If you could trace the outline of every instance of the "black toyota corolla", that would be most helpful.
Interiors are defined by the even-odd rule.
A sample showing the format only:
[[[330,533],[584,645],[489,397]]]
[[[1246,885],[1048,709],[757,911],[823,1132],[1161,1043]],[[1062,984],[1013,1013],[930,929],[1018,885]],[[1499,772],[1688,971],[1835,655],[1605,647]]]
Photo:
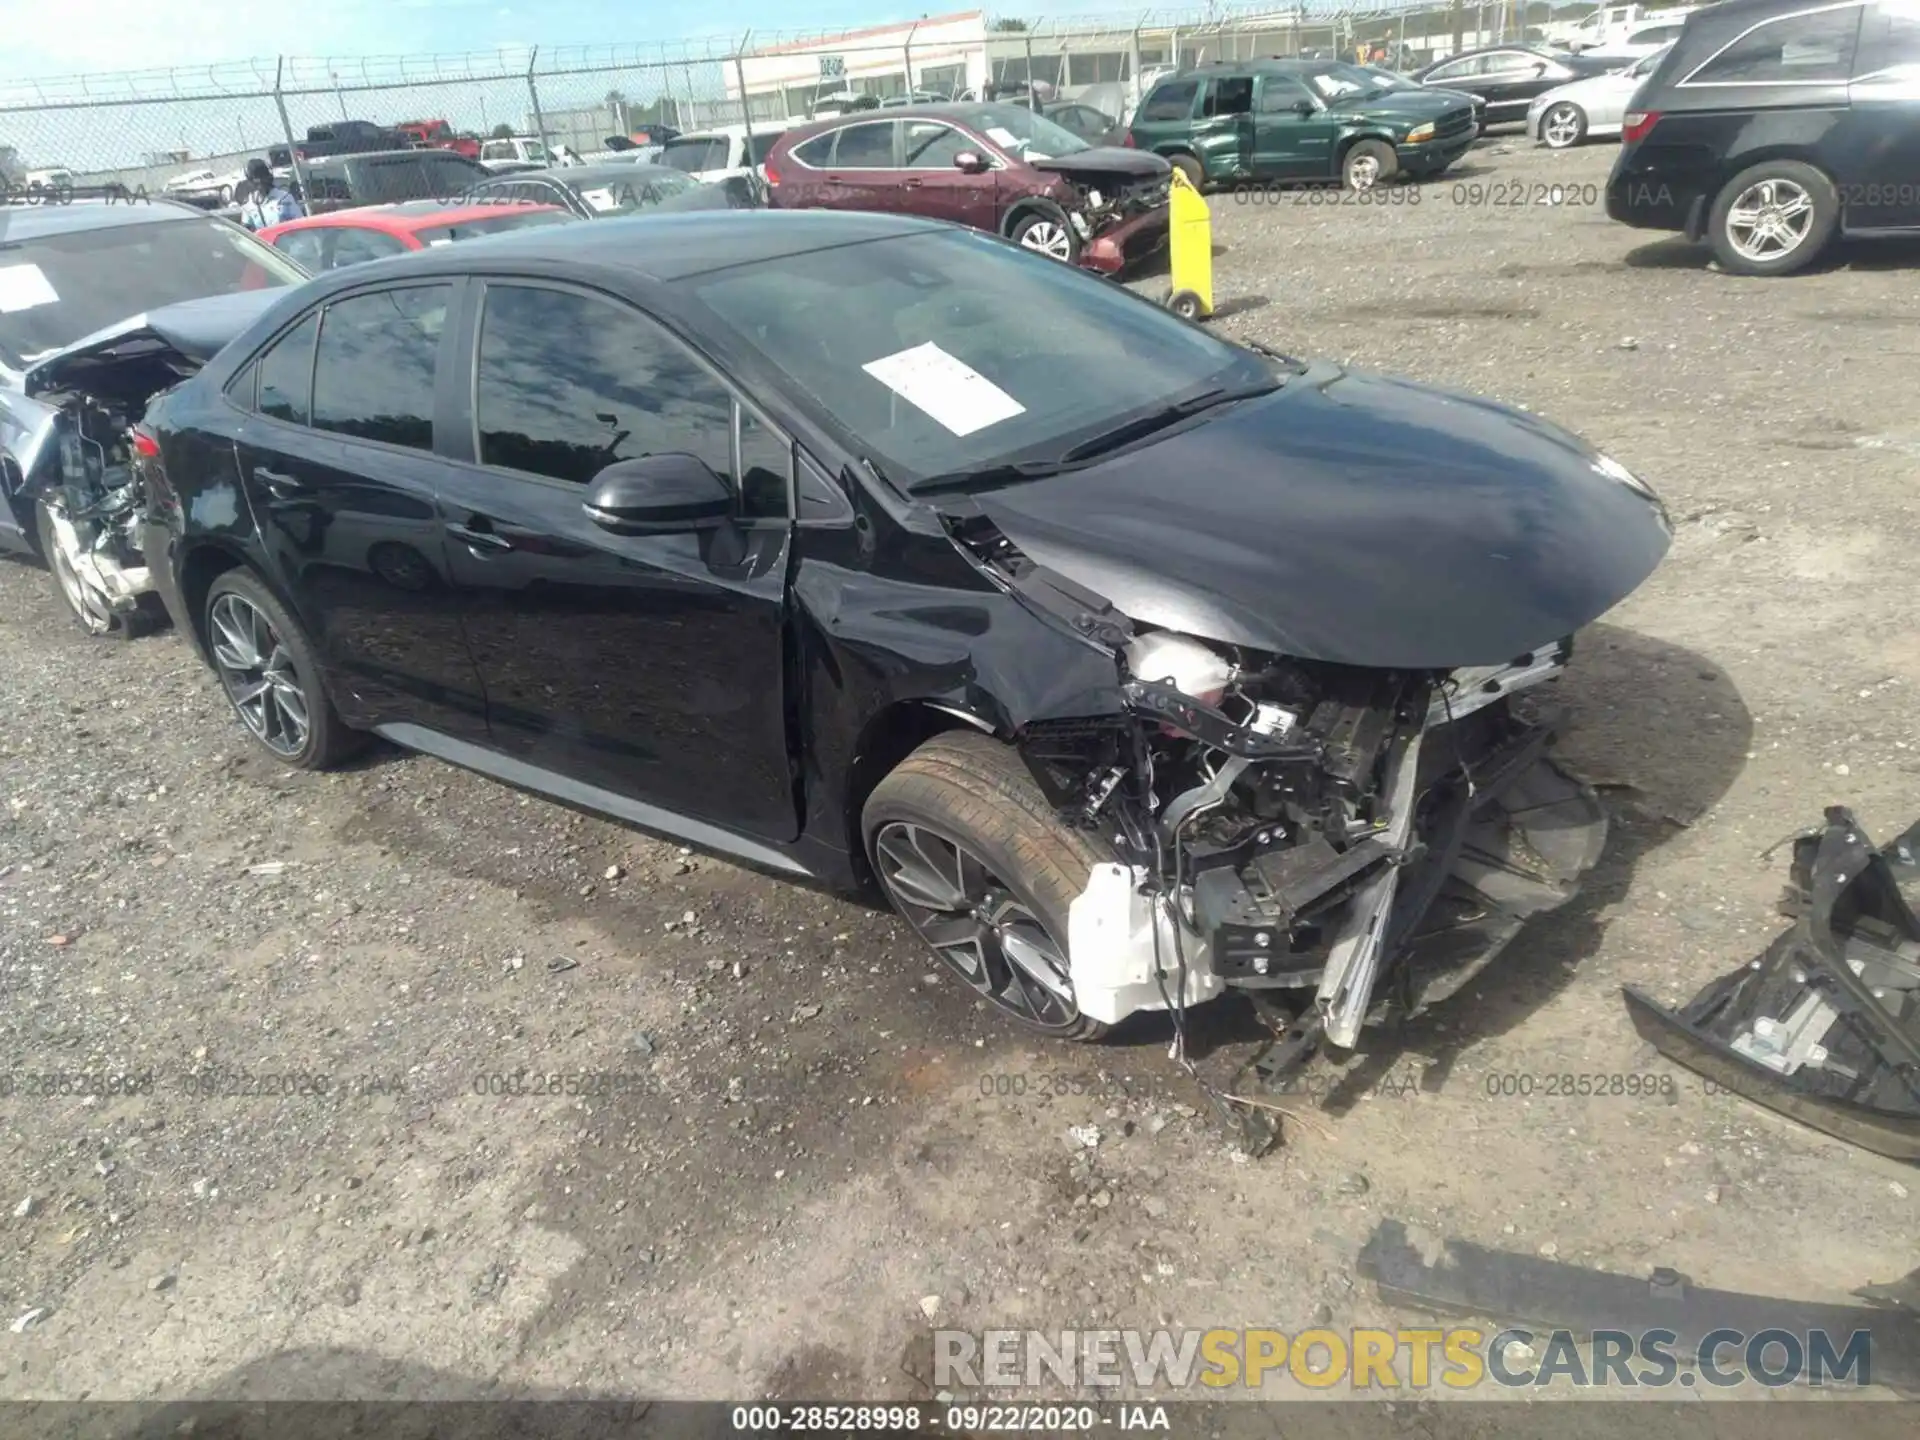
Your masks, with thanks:
[[[303,287],[149,412],[139,444],[151,506],[146,545],[166,599],[260,745],[296,767],[334,765],[369,732],[526,789],[790,877],[854,890],[874,881],[943,962],[988,1001],[1053,1036],[1088,1039],[1138,1010],[1174,1011],[1237,988],[1314,1040],[1351,1045],[1379,995],[1415,1009],[1455,989],[1535,912],[1561,902],[1599,853],[1605,821],[1591,791],[1553,764],[1528,688],[1561,672],[1576,632],[1642,584],[1670,544],[1660,501],[1628,470],[1546,422],[1481,400],[1230,344],[1123,290],[983,234],[876,213],[715,213],[534,230],[338,271]]]

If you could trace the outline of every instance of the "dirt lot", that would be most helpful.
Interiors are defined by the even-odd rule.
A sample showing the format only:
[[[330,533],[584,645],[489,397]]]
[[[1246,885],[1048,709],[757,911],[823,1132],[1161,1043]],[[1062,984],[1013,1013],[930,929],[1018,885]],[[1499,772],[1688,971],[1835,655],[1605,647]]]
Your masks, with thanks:
[[[0,1397],[445,1394],[589,1390],[677,1396],[925,1396],[930,1328],[1336,1324],[1399,1320],[1353,1278],[1354,1251],[1379,1217],[1629,1272],[1670,1263],[1706,1284],[1831,1300],[1919,1263],[1913,1174],[1703,1090],[1636,1041],[1616,994],[1628,982],[1677,1000],[1766,942],[1785,864],[1757,853],[1843,799],[1884,839],[1920,809],[1920,615],[1910,601],[1920,532],[1914,247],[1861,249],[1791,281],[1737,281],[1708,268],[1704,252],[1608,224],[1596,198],[1612,147],[1554,156],[1497,140],[1411,205],[1216,204],[1222,330],[1523,403],[1585,434],[1663,490],[1678,524],[1672,557],[1646,588],[1586,636],[1567,682],[1568,758],[1604,787],[1617,827],[1597,883],[1440,1012],[1312,1082],[1329,1093],[1270,1158],[1237,1156],[1147,1025],[1100,1049],[1036,1047],[967,1001],[885,915],[785,886],[535,801],[433,761],[386,752],[338,776],[287,775],[249,752],[210,679],[177,636],[89,644],[64,618],[42,572],[0,564],[0,1046],[15,1072],[154,1072],[154,1094],[0,1101],[0,1318],[47,1312],[0,1342]],[[1498,1097],[1511,1079],[1564,1074],[1673,1076],[1670,1096]],[[1225,1077],[1250,1050],[1250,1028],[1223,1006],[1202,1036],[1207,1071]],[[490,1078],[517,1071],[587,1075],[590,1094],[490,1095]],[[1565,205],[1514,204],[1493,185],[1568,183]],[[193,1076],[250,1074],[239,1088],[325,1092],[202,1095]]]

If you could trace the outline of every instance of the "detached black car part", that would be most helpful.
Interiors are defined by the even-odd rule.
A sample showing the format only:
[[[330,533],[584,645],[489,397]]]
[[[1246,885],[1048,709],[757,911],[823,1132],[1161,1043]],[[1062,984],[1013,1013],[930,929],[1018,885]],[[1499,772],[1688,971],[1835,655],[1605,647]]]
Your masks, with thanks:
[[[1785,907],[1797,921],[1759,957],[1709,985],[1678,1011],[1667,1009],[1630,987],[1623,996],[1640,1035],[1673,1060],[1756,1103],[1889,1158],[1920,1162],[1920,922],[1913,907],[1920,896],[1920,823],[1881,850],[1847,808],[1828,808],[1823,830],[1796,840]]]
[[[1824,1334],[1837,1357],[1847,1356],[1856,1336],[1865,1334],[1866,1379],[1909,1398],[1920,1393],[1920,1314],[1899,1306],[1851,1306],[1698,1288],[1673,1268],[1658,1267],[1645,1279],[1484,1247],[1465,1240],[1447,1238],[1436,1247],[1417,1244],[1403,1221],[1388,1218],[1380,1223],[1359,1252],[1356,1268],[1386,1302],[1440,1315],[1484,1317],[1503,1323],[1590,1336],[1596,1331],[1672,1332],[1670,1351],[1675,1360],[1695,1363],[1719,1331],[1754,1337],[1772,1330],[1800,1337]]]

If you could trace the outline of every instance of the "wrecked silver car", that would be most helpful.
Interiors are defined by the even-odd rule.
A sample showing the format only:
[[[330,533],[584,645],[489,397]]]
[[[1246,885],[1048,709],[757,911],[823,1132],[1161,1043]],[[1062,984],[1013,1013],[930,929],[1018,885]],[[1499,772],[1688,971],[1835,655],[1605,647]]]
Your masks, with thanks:
[[[1621,466],[1548,423],[1484,400],[1232,345],[1119,288],[970,232],[884,214],[713,213],[531,231],[316,280],[148,413],[149,542],[167,606],[221,679],[244,726],[280,761],[313,769],[338,763],[369,730],[522,787],[785,874],[839,887],[876,882],[934,953],[982,999],[1050,1036],[1087,1039],[1140,1011],[1184,1011],[1231,989],[1260,999],[1303,1054],[1323,1036],[1345,1047],[1384,1004],[1417,1008],[1453,991],[1538,911],[1563,902],[1600,853],[1606,820],[1592,793],[1551,758],[1552,726],[1526,702],[1565,668],[1575,633],[1637,588],[1666,554],[1671,532],[1655,494]]]
[[[128,198],[121,193],[71,197],[56,205],[0,205],[0,549],[44,559],[75,617],[88,632],[136,634],[163,614],[151,588],[136,534],[141,512],[133,427],[152,396],[194,373],[221,345],[306,272],[235,226],[182,205]]]

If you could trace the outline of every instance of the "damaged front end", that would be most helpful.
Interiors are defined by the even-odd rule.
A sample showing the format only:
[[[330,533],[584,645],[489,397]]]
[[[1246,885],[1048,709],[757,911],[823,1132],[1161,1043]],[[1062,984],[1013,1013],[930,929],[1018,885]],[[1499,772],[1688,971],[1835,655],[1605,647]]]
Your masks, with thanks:
[[[1829,1134],[1890,1158],[1920,1162],[1920,918],[1920,823],[1879,849],[1850,811],[1832,806],[1820,831],[1797,839],[1784,907],[1795,921],[1762,955],[1708,985],[1684,1006],[1671,1011],[1634,988],[1623,993],[1638,1033],[1663,1054],[1733,1093]]]
[[[1496,666],[1445,673],[1373,669],[1299,660],[1136,625],[1101,599],[1025,557],[984,524],[961,537],[1019,593],[1116,657],[1124,708],[1112,716],[1029,724],[1017,743],[1048,800],[1065,820],[1096,832],[1115,855],[1073,905],[1068,949],[1075,996],[1082,1013],[1111,1024],[1139,1010],[1182,1010],[1232,989],[1246,992],[1284,1037],[1265,1067],[1278,1072],[1307,1059],[1322,1039],[1351,1048],[1364,1024],[1392,1012],[1415,1014],[1458,989],[1505,947],[1529,916],[1564,903],[1602,852],[1608,822],[1595,794],[1550,759],[1551,724],[1529,711],[1524,693],[1561,675],[1572,649],[1566,639]]]

